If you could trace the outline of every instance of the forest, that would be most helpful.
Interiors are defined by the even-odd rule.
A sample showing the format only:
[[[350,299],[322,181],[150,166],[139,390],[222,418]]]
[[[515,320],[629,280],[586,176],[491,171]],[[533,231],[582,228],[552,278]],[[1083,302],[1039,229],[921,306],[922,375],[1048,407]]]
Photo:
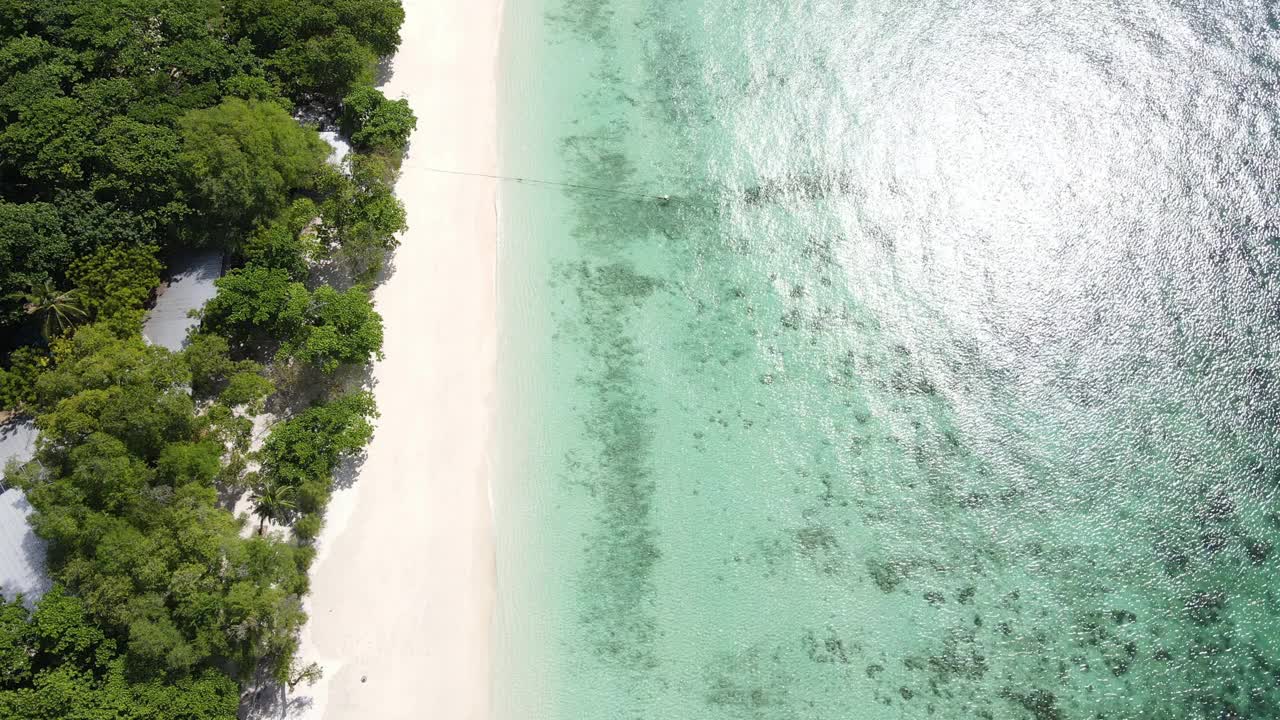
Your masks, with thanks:
[[[398,0],[0,0],[0,411],[33,418],[40,433],[35,460],[6,468],[5,483],[24,491],[33,508],[32,527],[47,544],[52,589],[37,602],[0,603],[0,719],[231,720],[244,694],[266,682],[288,689],[323,672],[296,657],[309,569],[336,470],[370,441],[376,409],[364,382],[369,364],[381,354],[383,329],[370,294],[406,220],[392,187],[415,120],[406,100],[390,100],[374,87],[399,43],[403,11]],[[150,345],[142,336],[142,321],[173,258],[198,249],[222,253],[226,270],[181,352]],[[341,164],[331,163],[319,127],[337,128],[354,149]],[[238,498],[250,500],[256,520],[232,514]]]

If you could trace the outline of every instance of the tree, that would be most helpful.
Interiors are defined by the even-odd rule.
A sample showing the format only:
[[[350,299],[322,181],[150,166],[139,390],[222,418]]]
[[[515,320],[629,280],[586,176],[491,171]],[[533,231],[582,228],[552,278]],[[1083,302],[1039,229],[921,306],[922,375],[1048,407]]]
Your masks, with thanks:
[[[343,102],[342,129],[350,138],[354,147],[359,150],[375,150],[388,153],[399,153],[404,150],[417,121],[406,99],[390,101],[378,90],[370,86],[361,86],[346,96]]]
[[[47,339],[52,339],[63,334],[88,315],[81,305],[79,290],[58,290],[50,279],[46,279],[42,284],[34,285],[25,293],[21,294],[25,312],[32,316],[38,316],[41,320],[42,332]]]
[[[366,280],[373,280],[369,275],[381,266],[385,253],[398,245],[397,235],[407,228],[405,207],[395,195],[388,179],[391,174],[386,162],[378,157],[354,155],[349,162],[350,176],[338,175],[328,179],[327,196],[320,206],[322,222],[318,229],[319,238],[332,257],[344,264],[352,276]]]
[[[258,530],[259,535],[263,535],[267,519],[279,523],[284,521],[292,511],[296,509],[296,502],[297,488],[293,486],[274,481],[268,481],[259,485],[255,490],[251,498],[255,514],[259,516],[260,522]]]
[[[307,279],[311,259],[319,250],[311,225],[320,212],[310,198],[298,198],[280,215],[255,229],[242,246],[241,253],[249,264],[285,270],[293,280],[301,281]]]
[[[304,665],[295,660],[289,667],[286,682],[291,692],[299,683],[305,682],[309,685],[313,685],[323,677],[323,669],[319,664],[314,662]]]
[[[230,378],[227,386],[219,396],[219,401],[230,408],[245,408],[249,414],[255,415],[261,412],[264,399],[275,391],[275,387],[271,380],[263,376],[260,372],[253,370],[245,370],[237,373]]]
[[[168,444],[161,451],[155,466],[155,479],[175,488],[188,483],[212,485],[217,477],[221,467],[224,448],[222,444],[211,439],[203,439],[199,441],[179,441]]]
[[[69,718],[128,720],[153,720],[160,717],[188,720],[234,720],[238,705],[238,688],[232,679],[215,670],[205,670],[186,678],[139,682],[129,676],[117,643],[93,622],[81,600],[68,594],[63,587],[54,587],[30,612],[18,602],[0,604],[0,717],[28,720],[62,720]]]
[[[373,433],[371,419],[377,416],[375,401],[370,393],[360,392],[345,395],[328,403],[315,406],[273,427],[259,454],[266,482],[287,484],[299,488],[298,509],[305,514],[318,513],[327,502],[333,474],[341,460],[357,452],[367,444]]]
[[[206,333],[196,333],[190,337],[182,353],[185,363],[192,373],[192,390],[195,397],[202,400],[217,398],[230,408],[253,406],[274,391],[274,385],[262,373],[262,366],[251,360],[233,360],[230,356],[230,345],[224,337]]]
[[[203,333],[197,333],[188,337],[187,343],[182,352],[183,358],[192,375],[192,390],[195,397],[205,399],[214,397],[226,387],[230,377],[238,371],[240,365],[230,357],[230,346],[226,339],[218,335]]]
[[[23,407],[36,401],[36,381],[50,365],[51,360],[47,348],[21,347],[10,353],[8,369],[0,368],[0,409],[14,409]]]
[[[330,34],[342,28],[376,54],[382,56],[393,54],[400,43],[399,30],[405,14],[399,0],[228,0],[224,4],[227,17],[235,35],[248,37],[259,50],[267,54],[301,43],[314,36]]]
[[[334,33],[311,37],[301,43],[286,47],[273,55],[268,65],[280,76],[292,99],[299,101],[342,98],[353,86],[373,84],[377,55],[372,49],[362,43],[344,28],[338,28]],[[330,99],[330,104],[337,105]]]
[[[123,336],[139,332],[145,315],[144,305],[160,283],[159,275],[162,265],[156,257],[158,250],[154,245],[140,246],[101,246],[91,256],[72,262],[70,277],[77,287],[83,307],[90,318],[101,321]]]
[[[53,352],[57,364],[37,380],[35,410],[44,445],[60,463],[93,433],[103,432],[124,442],[129,452],[153,464],[168,443],[194,439],[194,404],[188,390],[191,374],[178,356],[159,347],[147,345],[138,335],[120,339],[109,327],[94,325],[81,328],[71,338],[55,342]]]
[[[225,446],[212,425],[225,421],[211,415],[226,408],[216,402],[201,415],[186,390],[192,376],[181,355],[146,345],[136,336],[122,339],[100,326],[89,326],[54,344],[59,363],[38,380],[37,424],[43,437],[34,463],[8,480],[24,490],[33,507],[32,526],[48,543],[51,576],[82,600],[89,617],[120,645],[125,660],[140,677],[189,678],[203,667],[228,667],[248,672],[260,662],[278,670],[291,659],[297,630],[304,617],[296,599],[305,587],[306,553],[275,540],[239,538],[240,522],[219,506],[215,482],[222,476]]]
[[[86,162],[95,149],[92,141],[93,123],[91,118],[85,114],[78,100],[68,97],[53,97],[36,101],[19,111],[17,122],[11,123],[0,132],[0,167],[9,167],[30,181],[55,184],[82,180]]]
[[[368,292],[358,286],[341,293],[329,286],[322,286],[313,293],[307,315],[307,322],[296,336],[283,344],[279,354],[283,357],[291,357],[316,366],[325,372],[332,372],[343,364],[362,363],[382,356],[383,331],[382,318],[373,308]]]
[[[14,203],[0,199],[0,325],[12,325],[26,316],[21,297],[30,287],[43,284],[47,279],[58,277],[74,256],[73,246],[63,231],[57,208],[53,204],[36,202]]]
[[[311,300],[310,295],[303,284],[292,279],[286,270],[251,265],[231,272],[217,281],[218,294],[204,306],[201,316],[204,331],[221,334],[231,339],[240,347],[257,346],[278,341],[288,342],[297,337],[307,321],[307,311]]]
[[[261,536],[242,537],[244,523],[220,503],[249,480],[253,418],[275,388],[261,365],[248,359],[287,346],[286,356],[327,369],[379,355],[382,325],[365,290],[307,289],[314,264],[335,259],[372,274],[405,220],[390,188],[395,162],[353,159],[349,178],[324,163],[329,153],[313,129],[294,121],[294,101],[335,112],[354,88],[371,85],[376,58],[396,49],[403,12],[399,0],[0,0],[0,338],[9,354],[0,368],[0,405],[33,413],[42,435],[33,461],[6,471],[34,507],[31,526],[46,542],[48,571],[57,586],[32,610],[0,601],[0,719],[229,720],[236,717],[239,678],[264,670],[291,687],[320,673],[295,661],[309,563],[336,464],[369,441],[374,407],[367,393],[340,397],[279,422],[262,454],[260,511],[295,520],[294,542]],[[149,346],[140,336],[143,308],[160,280],[159,249],[173,250],[218,243],[246,267],[228,274],[184,353]],[[358,117],[357,149],[393,160],[414,122],[406,104],[366,92],[372,106]],[[30,317],[47,326],[48,342],[39,342]]]
[[[85,189],[59,189],[53,197],[61,225],[61,230],[68,240],[69,253],[58,269],[58,277],[75,260],[85,257],[105,246],[145,246],[154,244],[158,230],[155,213],[149,211],[139,214],[123,208],[115,202],[99,200],[92,191]]]
[[[367,46],[377,55],[383,57],[394,55],[402,40],[399,31],[404,19],[404,11],[400,0],[335,0],[332,4],[339,23],[350,31],[354,37]]]
[[[178,123],[183,146],[179,159],[186,185],[203,220],[213,224],[213,235],[236,235],[277,214],[289,203],[292,193],[310,186],[328,156],[329,149],[312,128],[303,127],[277,104],[229,98],[214,108],[189,112]]]
[[[136,212],[157,227],[168,228],[182,219],[191,211],[181,193],[178,157],[180,140],[174,129],[161,125],[143,123],[124,116],[116,116],[98,133],[94,175],[89,185],[98,198],[113,201]]]

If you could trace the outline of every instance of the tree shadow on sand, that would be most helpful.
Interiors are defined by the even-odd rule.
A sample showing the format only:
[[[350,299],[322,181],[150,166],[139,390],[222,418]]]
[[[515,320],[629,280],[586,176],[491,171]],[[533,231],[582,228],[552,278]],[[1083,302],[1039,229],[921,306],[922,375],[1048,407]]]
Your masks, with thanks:
[[[374,85],[377,87],[382,87],[386,85],[394,74],[394,56],[385,56],[379,60],[376,66],[374,74]]]
[[[368,451],[363,451],[358,454],[343,459],[335,470],[332,477],[332,486],[335,490],[352,488],[359,478],[368,456]]]
[[[289,418],[315,405],[349,392],[364,390],[373,391],[377,384],[371,365],[348,365],[338,368],[335,372],[327,374],[311,366],[295,364],[277,371],[273,378],[278,389],[266,402],[265,411],[278,418]]]
[[[286,720],[303,717],[315,704],[314,698],[307,693],[307,688],[298,688],[291,693],[285,685],[267,679],[252,683],[242,695],[238,715],[239,720]]]

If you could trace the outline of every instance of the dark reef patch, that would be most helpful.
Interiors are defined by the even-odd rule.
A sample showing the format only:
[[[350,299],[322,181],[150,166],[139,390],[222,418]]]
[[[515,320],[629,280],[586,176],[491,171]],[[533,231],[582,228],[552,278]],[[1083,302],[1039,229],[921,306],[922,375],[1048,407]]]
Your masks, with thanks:
[[[654,433],[650,419],[653,413],[639,381],[644,354],[626,330],[625,315],[636,308],[660,286],[659,282],[637,273],[625,262],[613,262],[598,266],[581,263],[564,274],[575,283],[580,307],[577,337],[593,358],[580,382],[590,390],[590,403],[583,421],[592,444],[592,462],[578,464],[575,481],[589,489],[599,508],[596,532],[590,536],[583,576],[582,623],[599,658],[633,668],[653,667],[657,661],[651,649],[658,630],[652,607],[652,570],[661,555],[650,516],[655,488],[650,456]]]
[[[876,586],[883,592],[892,593],[905,581],[910,578],[916,563],[898,560],[883,561],[871,558],[867,560],[868,571]]]
[[[1065,720],[1065,715],[1058,706],[1055,694],[1046,690],[1034,689],[1025,692],[1021,692],[1008,688],[1000,690],[1000,696],[1027,711],[1034,720]]]
[[[780,718],[793,717],[789,711],[792,677],[786,668],[785,655],[779,648],[768,652],[756,645],[742,652],[721,657],[717,663],[705,670],[706,683],[704,695],[707,705],[739,718]]]

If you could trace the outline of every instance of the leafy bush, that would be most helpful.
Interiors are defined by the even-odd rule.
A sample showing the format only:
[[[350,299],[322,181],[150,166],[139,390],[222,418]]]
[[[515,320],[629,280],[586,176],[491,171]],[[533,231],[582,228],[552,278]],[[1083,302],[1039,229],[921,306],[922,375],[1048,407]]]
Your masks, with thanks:
[[[319,238],[332,257],[344,266],[353,276],[369,282],[373,272],[380,267],[387,252],[398,245],[397,235],[407,229],[405,207],[394,194],[390,181],[393,174],[386,161],[377,156],[353,155],[349,163],[350,175],[330,179],[326,187],[326,196],[320,207],[321,223],[318,229]]]
[[[61,720],[72,718],[126,720],[154,720],[158,718],[182,718],[186,720],[233,720],[240,700],[237,684],[223,673],[208,668],[183,678],[139,681],[128,670],[118,643],[103,632],[87,611],[83,601],[56,587],[30,612],[19,603],[0,603],[0,718],[21,718],[25,720]]]
[[[201,317],[203,328],[207,331],[224,335],[240,346],[269,344],[277,340],[287,340],[297,337],[307,320],[307,312],[310,302],[310,294],[302,283],[295,281],[286,270],[252,265],[231,272],[217,281],[218,294],[204,306]]]
[[[292,357],[320,368],[325,372],[332,372],[344,364],[363,363],[382,356],[383,332],[382,318],[373,308],[368,292],[359,287],[339,292],[328,286],[322,286],[313,294],[308,312],[307,322],[298,335],[284,343],[279,354],[284,357]]]
[[[284,270],[249,266],[231,273],[217,281],[219,292],[206,306],[202,315],[204,331],[224,334],[241,347],[279,344],[278,358],[294,358],[332,373],[341,364],[365,362],[381,355],[383,336],[381,317],[374,311],[367,291],[356,287],[341,293],[328,286],[322,286],[312,295],[303,284],[292,280]]]
[[[406,148],[409,138],[418,123],[406,99],[389,101],[382,92],[370,86],[362,86],[350,93],[343,101],[342,129],[351,140],[353,147],[359,150],[375,150],[388,153],[398,154]]]
[[[289,204],[293,192],[310,186],[327,158],[329,149],[314,131],[300,125],[285,110],[273,103],[228,98],[216,107],[188,112],[178,122],[183,145],[179,158],[186,184],[202,220],[212,224],[212,237],[217,240],[218,230],[225,234],[246,231],[259,222],[270,219]]]
[[[47,352],[35,348],[25,347],[15,350],[10,356],[10,365],[8,369],[0,368],[0,409],[7,410],[20,409],[36,401],[36,383],[41,374],[51,366],[51,358]]]
[[[305,514],[314,514],[323,510],[328,500],[334,472],[342,459],[361,450],[373,436],[371,419],[377,416],[376,405],[372,393],[360,392],[346,395],[330,402],[308,409],[294,418],[275,426],[260,451],[263,473],[271,481],[299,488],[299,510]]]
[[[284,49],[274,55],[268,66],[281,77],[292,98],[301,101],[322,97],[340,97],[353,87],[362,84],[372,84],[377,58],[374,52],[345,29],[339,29],[331,34],[313,37]]]
[[[38,467],[11,478],[33,505],[32,527],[49,543],[49,568],[55,580],[82,599],[85,614],[116,642],[129,666],[150,677],[187,677],[205,667],[236,667],[247,673],[261,662],[281,668],[291,661],[298,627],[305,620],[296,598],[306,589],[305,560],[289,545],[267,538],[241,539],[240,522],[219,506],[214,483],[222,473],[224,445],[207,432],[217,417],[199,413],[185,389],[192,375],[182,356],[144,344],[139,337],[121,339],[100,326],[87,327],[54,347],[60,362],[37,383],[41,411],[36,421],[44,437],[37,455]]]
[[[313,233],[308,233],[308,228],[319,214],[319,210],[310,198],[298,198],[283,213],[256,229],[244,243],[241,252],[248,264],[283,270],[294,280],[301,281],[307,279],[310,259],[318,252]]]
[[[103,322],[120,336],[140,333],[145,314],[144,305],[159,284],[162,265],[156,257],[156,246],[103,246],[88,257],[73,262],[69,276],[79,292],[79,302],[89,318]]]

